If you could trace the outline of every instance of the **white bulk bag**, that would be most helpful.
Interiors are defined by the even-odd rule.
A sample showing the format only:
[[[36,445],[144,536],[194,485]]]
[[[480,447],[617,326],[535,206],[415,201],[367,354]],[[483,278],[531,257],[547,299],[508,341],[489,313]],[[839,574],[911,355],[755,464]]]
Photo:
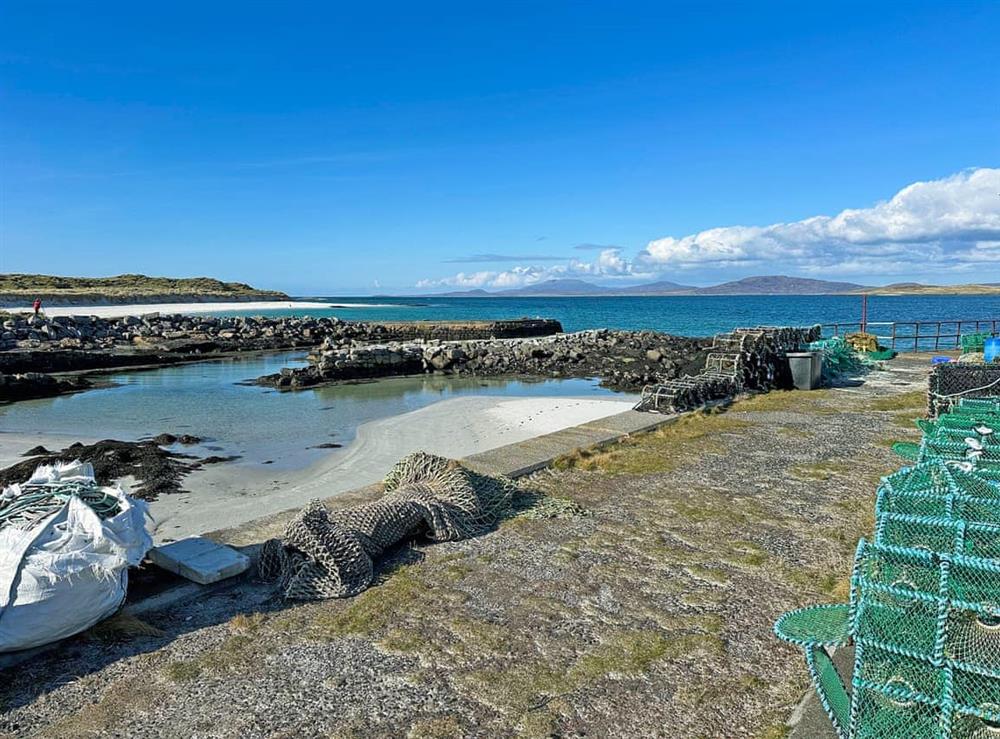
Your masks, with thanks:
[[[126,595],[129,566],[138,564],[152,545],[152,539],[146,529],[147,503],[129,497],[119,488],[103,488],[104,492],[119,499],[121,512],[105,521],[75,495],[58,510],[25,530],[9,526],[0,529],[0,652],[19,650],[45,644],[80,632],[111,615],[120,607]],[[91,464],[69,463],[38,468],[29,483],[95,479]],[[11,486],[4,494],[19,494],[19,486]]]

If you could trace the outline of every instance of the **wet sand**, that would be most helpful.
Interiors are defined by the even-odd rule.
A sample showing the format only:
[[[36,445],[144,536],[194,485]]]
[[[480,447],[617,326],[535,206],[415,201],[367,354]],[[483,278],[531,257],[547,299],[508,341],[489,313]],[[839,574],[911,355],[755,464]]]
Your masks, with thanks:
[[[185,477],[182,484],[186,492],[162,495],[150,505],[155,522],[154,539],[159,543],[233,526],[306,504],[311,499],[324,498],[380,481],[396,461],[408,454],[420,450],[457,459],[630,410],[633,401],[566,397],[505,398],[474,396],[449,399],[411,412],[363,424],[358,429],[354,442],[302,470],[272,470],[260,460],[243,460],[239,463],[210,465]],[[39,433],[0,433],[0,462],[4,467],[20,459],[25,450],[39,444],[56,451],[75,441],[94,441]]]

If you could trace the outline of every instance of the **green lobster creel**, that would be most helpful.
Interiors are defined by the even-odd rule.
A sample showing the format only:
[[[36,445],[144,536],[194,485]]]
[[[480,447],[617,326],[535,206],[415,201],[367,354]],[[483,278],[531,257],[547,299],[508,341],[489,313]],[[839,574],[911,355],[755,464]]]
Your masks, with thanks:
[[[1000,445],[992,430],[1000,427],[1000,400],[962,399],[936,421],[917,423],[925,434],[919,445],[899,443],[893,449],[918,463],[882,479],[877,491],[875,541],[860,540],[851,577],[851,604],[805,608],[785,614],[774,626],[778,637],[803,647],[812,682],[841,739],[929,738],[1000,739]],[[849,694],[834,666],[827,648],[854,643],[855,659]]]

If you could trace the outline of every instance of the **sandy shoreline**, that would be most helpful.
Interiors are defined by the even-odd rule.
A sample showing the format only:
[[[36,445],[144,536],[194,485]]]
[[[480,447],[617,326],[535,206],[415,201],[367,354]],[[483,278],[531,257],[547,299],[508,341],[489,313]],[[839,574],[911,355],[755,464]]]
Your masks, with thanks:
[[[310,499],[327,497],[380,481],[396,461],[408,454],[420,450],[457,459],[630,410],[633,401],[567,397],[506,398],[474,396],[449,399],[411,412],[363,424],[358,429],[354,442],[304,469],[288,471],[244,464],[210,465],[187,476],[182,484],[187,492],[161,496],[150,504],[155,524],[154,538],[157,543],[233,526],[306,504]],[[0,462],[4,467],[22,459],[21,453],[38,444],[57,450],[75,441],[94,441],[44,433],[0,433]]]
[[[257,301],[253,302],[201,302],[183,303],[117,304],[42,307],[46,316],[50,317],[75,315],[96,316],[102,318],[111,318],[152,313],[173,314],[188,314],[242,311],[254,311],[328,309],[334,306],[327,303],[304,301]],[[15,308],[5,308],[1,305],[0,308],[20,312],[31,312],[23,307]]]

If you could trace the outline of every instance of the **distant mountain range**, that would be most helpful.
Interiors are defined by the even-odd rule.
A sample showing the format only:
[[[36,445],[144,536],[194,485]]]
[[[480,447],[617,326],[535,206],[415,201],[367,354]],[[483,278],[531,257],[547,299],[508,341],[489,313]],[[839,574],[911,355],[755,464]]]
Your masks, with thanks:
[[[916,283],[897,283],[879,287],[867,286],[861,284],[777,275],[749,277],[708,287],[698,287],[663,281],[628,287],[604,287],[577,279],[556,279],[519,288],[491,292],[481,289],[443,293],[439,295],[450,297],[548,297],[609,296],[729,295],[817,295],[869,293],[886,295],[925,294],[1000,294],[1000,284],[986,284],[939,286]]]

